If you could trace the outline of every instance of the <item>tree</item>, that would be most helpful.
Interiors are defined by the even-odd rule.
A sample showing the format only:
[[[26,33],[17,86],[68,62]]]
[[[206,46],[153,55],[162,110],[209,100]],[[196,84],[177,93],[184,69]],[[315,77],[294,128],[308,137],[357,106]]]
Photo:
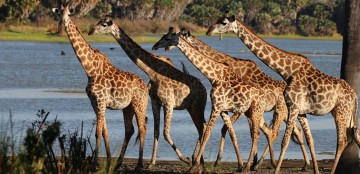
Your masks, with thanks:
[[[9,20],[18,20],[16,21],[26,20],[34,8],[38,5],[40,1],[38,0],[6,0],[7,13],[6,16]]]
[[[360,14],[360,0],[345,0],[345,23],[343,45],[343,53],[341,69],[341,77],[348,82],[348,84],[356,91],[357,95],[359,91],[360,73],[360,34],[360,20],[357,19]],[[347,173],[352,174],[359,173],[360,169],[359,164],[358,147],[354,141],[351,141],[345,149],[340,159],[339,163],[337,167],[336,173]],[[354,124],[358,127],[358,114],[354,118]],[[348,137],[351,137],[352,131],[348,131]]]

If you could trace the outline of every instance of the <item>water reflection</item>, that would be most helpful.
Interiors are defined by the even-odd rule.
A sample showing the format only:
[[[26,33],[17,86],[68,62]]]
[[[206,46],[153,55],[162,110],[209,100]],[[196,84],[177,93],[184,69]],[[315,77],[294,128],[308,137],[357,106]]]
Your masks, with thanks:
[[[27,125],[36,119],[35,114],[38,109],[44,109],[50,111],[53,119],[57,116],[64,124],[64,132],[78,128],[84,120],[84,130],[90,130],[95,116],[89,101],[84,92],[87,81],[85,73],[77,59],[72,48],[69,43],[7,42],[0,42],[0,93],[0,117],[3,123],[8,119],[9,111],[12,111],[15,128],[21,130],[24,124]],[[287,40],[268,39],[268,42],[290,52],[303,53],[310,58],[314,65],[322,71],[332,76],[339,77],[342,45],[340,41]],[[185,156],[191,156],[193,148],[196,142],[197,134],[195,127],[186,111],[174,111],[173,119],[170,132],[175,143]],[[332,116],[322,117],[315,117],[309,116],[316,152],[334,152],[336,147],[336,135],[334,123]],[[220,42],[217,37],[199,37],[214,48],[236,57],[253,60],[268,74],[280,80],[280,77],[249,52],[243,43],[237,38],[226,38]],[[116,42],[104,44],[91,43],[92,46],[106,54],[114,65],[123,70],[137,73],[145,82],[149,80],[145,73],[136,66],[126,55]],[[122,111],[109,111],[108,110],[106,116],[110,137],[111,150],[114,156],[118,156],[124,133]],[[211,87],[208,81],[183,55],[177,48],[167,53],[163,50],[151,51],[152,44],[140,44],[147,50],[156,54],[167,56],[172,59],[176,67],[181,68],[180,60],[185,64],[191,74],[201,79],[201,80],[209,91]],[[247,120],[241,117],[235,125],[241,152],[243,156],[247,156],[250,148],[250,135]],[[218,147],[218,143],[220,136],[220,130],[223,123],[220,118],[215,126],[205,153],[206,159],[215,159]],[[153,122],[150,104],[146,115],[149,117],[148,128],[144,158],[151,158],[153,135]],[[160,137],[158,159],[176,159],[177,157],[173,150],[162,137]],[[227,137],[223,161],[232,161],[236,160],[231,143]],[[286,158],[301,158],[300,148],[292,142],[287,151]],[[126,157],[137,157],[138,147],[129,146]],[[263,134],[257,146],[260,154],[266,146],[266,141]],[[210,100],[208,99],[205,115],[207,120],[210,113]],[[319,154],[317,159],[326,158],[333,158],[333,155]],[[265,120],[270,121],[273,113],[265,113]],[[275,144],[276,154],[280,149],[280,139]],[[101,148],[101,154],[105,155],[104,148]],[[282,125],[282,136],[285,125]],[[134,143],[134,139],[129,143]],[[94,139],[93,135],[89,136]]]

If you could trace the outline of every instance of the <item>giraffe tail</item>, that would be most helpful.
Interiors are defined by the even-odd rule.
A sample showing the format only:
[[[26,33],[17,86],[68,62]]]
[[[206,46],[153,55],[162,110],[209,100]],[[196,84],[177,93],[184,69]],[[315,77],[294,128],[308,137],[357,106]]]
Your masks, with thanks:
[[[182,69],[183,73],[190,75],[190,74],[187,69],[184,63],[182,62],[184,61],[180,61],[182,65]]]
[[[291,133],[291,137],[290,137],[292,141],[293,142],[298,145],[302,145],[301,144],[296,137],[294,131]],[[296,127],[293,129],[298,129]]]
[[[138,131],[137,137],[136,137],[134,145],[137,145],[139,142],[140,138],[140,134]],[[145,122],[147,125],[148,121],[148,117],[145,117]]]
[[[354,135],[353,135],[356,142],[359,147],[360,147],[360,131],[355,127],[354,126],[353,131]]]
[[[140,139],[140,134],[138,133],[136,138],[135,141],[134,146],[138,144]]]
[[[295,135],[294,130],[291,134],[291,137],[290,137],[293,143],[294,142],[296,144],[300,145],[300,143],[297,139]],[[276,119],[272,119],[270,122],[269,127],[273,127],[275,120]],[[296,128],[297,127],[293,128],[296,129]]]

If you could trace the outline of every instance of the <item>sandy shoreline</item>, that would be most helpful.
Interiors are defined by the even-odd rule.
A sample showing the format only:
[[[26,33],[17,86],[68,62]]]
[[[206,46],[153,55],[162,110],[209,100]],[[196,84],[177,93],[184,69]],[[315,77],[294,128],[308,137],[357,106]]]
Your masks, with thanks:
[[[183,162],[175,160],[158,160],[155,167],[151,169],[146,169],[150,162],[151,161],[145,158],[144,163],[145,168],[143,169],[141,173],[150,173],[157,174],[159,173],[176,174],[184,173],[191,167]],[[312,165],[305,171],[301,170],[304,164],[304,161],[299,159],[285,159],[283,162],[281,171],[282,173],[305,174],[309,174],[313,173],[312,169]],[[205,173],[225,173],[223,174],[232,173],[242,173],[240,172],[236,172],[237,168],[237,162],[222,162],[220,167],[213,167],[214,162],[205,162]],[[124,162],[118,173],[140,173],[133,171],[137,163],[137,159],[127,158]],[[269,174],[273,173],[275,169],[271,165],[269,160],[265,160],[264,162],[257,171],[252,171],[251,174]],[[331,167],[333,163],[333,159],[325,159],[321,160],[318,160],[319,169],[320,173],[330,173]]]

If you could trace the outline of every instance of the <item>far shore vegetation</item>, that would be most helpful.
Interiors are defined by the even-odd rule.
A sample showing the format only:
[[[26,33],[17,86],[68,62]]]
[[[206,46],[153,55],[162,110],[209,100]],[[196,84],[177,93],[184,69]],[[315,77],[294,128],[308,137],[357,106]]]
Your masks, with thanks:
[[[195,36],[206,36],[205,34],[207,29],[190,23],[165,23],[161,21],[152,20],[148,21],[144,21],[116,20],[115,22],[121,26],[124,31],[137,43],[153,43],[157,41],[159,37],[167,31],[168,27],[173,26],[178,29],[184,27],[192,31]],[[27,24],[5,25],[0,27],[0,41],[23,41],[46,42],[68,42],[68,38],[65,33],[57,34],[57,21],[45,21],[46,26],[41,26],[34,24]],[[82,33],[84,37],[88,42],[105,43],[115,42],[114,38],[109,34],[101,34],[89,36],[87,34],[90,28],[98,22],[96,19],[77,19],[76,22],[77,26]],[[261,34],[260,36],[266,39],[298,39],[321,40],[342,40],[342,36],[338,34],[331,36],[304,36],[293,34],[276,35],[272,34],[265,35]],[[236,37],[234,34],[230,33],[223,36],[225,37]],[[219,35],[215,35],[211,37],[219,37]]]

